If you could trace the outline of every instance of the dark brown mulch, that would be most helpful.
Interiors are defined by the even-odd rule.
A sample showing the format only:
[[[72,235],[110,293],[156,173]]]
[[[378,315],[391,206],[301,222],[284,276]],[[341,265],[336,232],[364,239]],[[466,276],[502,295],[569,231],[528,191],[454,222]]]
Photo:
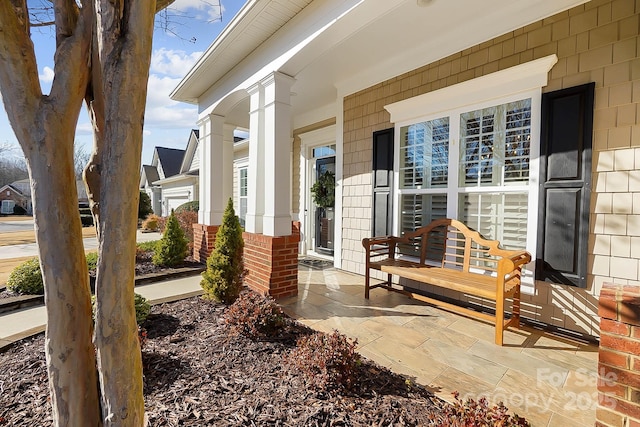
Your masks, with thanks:
[[[368,361],[361,366],[361,384],[356,392],[319,392],[307,387],[299,375],[288,368],[284,360],[299,336],[310,333],[309,329],[293,321],[287,333],[275,340],[258,342],[239,336],[231,336],[228,328],[220,319],[225,307],[197,297],[177,302],[155,306],[145,325],[148,337],[143,350],[145,406],[150,426],[241,426],[266,425],[297,426],[396,426],[429,425],[428,413],[446,405],[423,388]],[[23,426],[52,426],[44,353],[44,340],[42,334],[15,344],[0,354],[0,425]]]

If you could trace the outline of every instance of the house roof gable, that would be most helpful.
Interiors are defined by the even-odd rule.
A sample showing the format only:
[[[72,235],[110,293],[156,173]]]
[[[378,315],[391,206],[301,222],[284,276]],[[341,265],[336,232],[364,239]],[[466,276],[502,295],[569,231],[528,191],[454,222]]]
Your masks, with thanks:
[[[180,173],[180,169],[185,152],[185,150],[178,149],[172,148],[160,147],[156,147],[155,152],[156,150],[158,161],[158,166],[161,167],[165,179],[166,178]]]

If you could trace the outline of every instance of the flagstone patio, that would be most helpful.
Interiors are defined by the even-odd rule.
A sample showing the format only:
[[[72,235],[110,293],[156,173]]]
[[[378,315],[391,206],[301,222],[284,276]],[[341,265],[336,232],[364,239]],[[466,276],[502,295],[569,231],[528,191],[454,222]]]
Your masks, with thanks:
[[[299,266],[299,295],[279,301],[288,314],[314,329],[329,332],[335,329],[358,341],[359,353],[394,371],[408,376],[418,383],[426,386],[443,399],[452,401],[452,391],[458,391],[462,397],[478,398],[486,396],[493,402],[503,401],[511,410],[527,418],[533,426],[582,427],[594,424],[597,401],[596,387],[598,346],[579,342],[524,326],[521,330],[510,330],[505,332],[503,348],[494,344],[494,328],[492,324],[456,315],[381,289],[373,289],[370,300],[364,300],[364,277],[334,269],[316,269]]]

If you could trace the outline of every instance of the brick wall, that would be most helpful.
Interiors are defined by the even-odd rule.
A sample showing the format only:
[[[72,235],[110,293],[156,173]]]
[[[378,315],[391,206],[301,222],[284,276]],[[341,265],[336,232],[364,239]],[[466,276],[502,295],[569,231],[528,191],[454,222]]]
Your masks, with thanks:
[[[372,132],[392,127],[385,105],[449,86],[555,53],[559,60],[551,71],[546,92],[594,81],[596,85],[594,122],[593,185],[590,229],[587,289],[537,282],[534,295],[522,295],[522,315],[539,321],[593,335],[599,334],[599,321],[597,315],[598,296],[603,283],[612,282],[640,287],[640,111],[637,107],[640,100],[640,63],[639,52],[640,2],[631,0],[593,0],[587,3],[493,39],[346,97],[344,101],[344,125],[343,234],[343,269],[362,274],[364,269],[361,239],[371,234],[371,182]]]
[[[197,224],[193,224],[194,236],[193,255],[195,260],[202,263],[205,263],[209,255],[213,251],[215,242],[215,237],[218,230],[219,226],[209,226],[195,223]]]
[[[275,237],[245,232],[243,236],[244,242],[244,263],[248,272],[244,282],[254,290],[263,294],[268,294],[275,298],[282,298],[297,295],[298,291],[298,246],[300,239],[299,223],[295,222],[292,228],[292,234],[288,236]]]
[[[598,377],[599,405],[596,412],[597,426],[617,427],[640,426],[640,288],[635,286],[605,284],[600,295],[599,306],[599,314],[601,318],[601,338],[599,354]]]

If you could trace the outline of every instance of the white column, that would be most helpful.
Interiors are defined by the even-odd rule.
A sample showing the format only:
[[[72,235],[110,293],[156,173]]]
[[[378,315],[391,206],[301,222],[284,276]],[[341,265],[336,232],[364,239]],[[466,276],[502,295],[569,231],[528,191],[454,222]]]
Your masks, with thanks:
[[[249,157],[249,163],[247,177],[248,181],[247,186],[247,211],[245,223],[245,231],[252,233],[262,233],[263,229],[264,199],[264,145],[263,138],[264,116],[264,102],[263,98],[264,90],[260,84],[256,84],[247,89],[250,97]]]
[[[265,191],[263,223],[263,234],[271,236],[283,236],[291,234],[291,164],[292,128],[290,94],[294,79],[281,73],[274,73],[260,82],[264,89],[264,163],[265,167],[264,180]]]
[[[223,116],[211,114],[201,120],[199,124],[200,130],[200,144],[199,197],[200,208],[198,222],[205,225],[220,225],[227,202],[232,193],[233,137],[233,127],[225,125]]]
[[[229,200],[233,195],[233,171],[234,149],[234,135],[235,125],[224,124],[223,131],[223,147],[221,155],[223,167],[221,172],[222,174],[221,188],[222,192],[221,196],[224,203],[223,212]],[[233,206],[237,213],[239,206]]]
[[[199,131],[199,199],[198,224],[211,225],[210,221],[211,211],[210,200],[209,196],[211,181],[211,167],[209,163],[210,141],[210,133],[211,125],[209,115],[198,121]]]

